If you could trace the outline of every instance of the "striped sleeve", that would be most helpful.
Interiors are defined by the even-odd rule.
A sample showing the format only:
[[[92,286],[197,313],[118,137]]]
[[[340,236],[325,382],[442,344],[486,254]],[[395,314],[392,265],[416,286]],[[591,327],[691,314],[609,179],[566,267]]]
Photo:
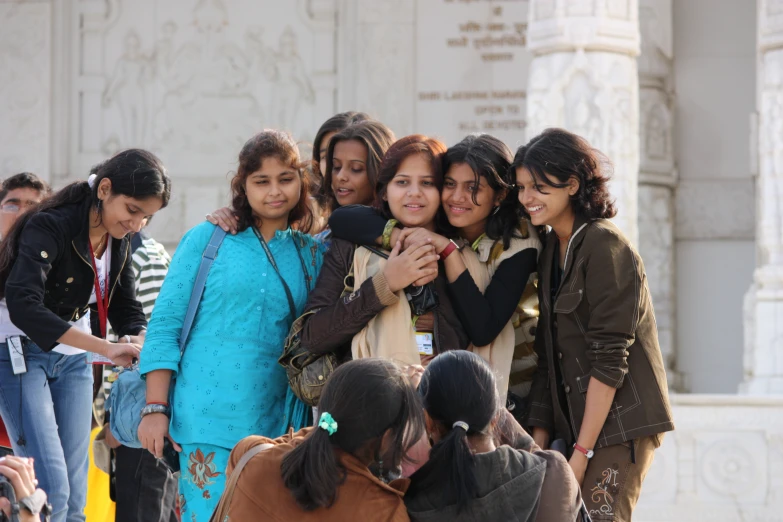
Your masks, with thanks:
[[[146,316],[150,319],[153,307],[168,270],[171,259],[161,244],[149,238],[143,241],[142,246],[133,254],[133,265],[136,277],[137,298],[142,305]]]

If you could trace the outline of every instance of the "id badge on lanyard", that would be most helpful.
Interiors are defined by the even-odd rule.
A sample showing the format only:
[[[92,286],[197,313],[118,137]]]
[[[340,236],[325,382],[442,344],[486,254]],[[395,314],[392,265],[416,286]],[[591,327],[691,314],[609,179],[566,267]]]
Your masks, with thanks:
[[[416,332],[416,340],[420,356],[429,356],[433,355],[433,333],[426,333]]]
[[[89,241],[91,260],[93,269],[95,274],[94,284],[100,331],[102,339],[106,339],[107,331],[107,312],[109,304],[109,271],[108,266],[105,272],[104,284],[105,292],[102,292],[100,282],[100,275],[96,265],[94,252],[91,244]],[[94,353],[88,352],[87,360],[88,364],[107,365],[112,365],[114,364],[110,359]],[[110,243],[107,238],[107,249],[110,248]]]

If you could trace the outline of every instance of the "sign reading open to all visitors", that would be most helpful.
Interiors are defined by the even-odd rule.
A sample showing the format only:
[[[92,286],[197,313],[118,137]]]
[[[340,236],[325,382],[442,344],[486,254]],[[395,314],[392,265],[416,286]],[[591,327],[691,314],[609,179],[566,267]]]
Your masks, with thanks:
[[[525,48],[529,0],[417,0],[416,103],[416,127],[420,132],[441,137],[448,145],[452,145],[468,133],[484,132],[493,134],[504,140],[513,149],[524,139],[527,77],[531,56]]]

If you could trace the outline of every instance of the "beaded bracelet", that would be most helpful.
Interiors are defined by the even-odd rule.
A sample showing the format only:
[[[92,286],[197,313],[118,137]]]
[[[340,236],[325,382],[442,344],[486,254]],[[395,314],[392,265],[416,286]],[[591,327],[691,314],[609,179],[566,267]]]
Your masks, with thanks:
[[[382,237],[382,248],[386,250],[392,250],[391,241],[391,236],[394,229],[399,222],[395,219],[391,219],[387,221],[384,229]]]

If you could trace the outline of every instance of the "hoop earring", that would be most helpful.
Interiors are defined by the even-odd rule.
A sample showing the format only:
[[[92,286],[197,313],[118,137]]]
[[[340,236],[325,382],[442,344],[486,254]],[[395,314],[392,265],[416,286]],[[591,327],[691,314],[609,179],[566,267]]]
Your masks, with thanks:
[[[492,213],[492,215],[498,214],[497,213],[500,209],[500,205],[497,205]]]

